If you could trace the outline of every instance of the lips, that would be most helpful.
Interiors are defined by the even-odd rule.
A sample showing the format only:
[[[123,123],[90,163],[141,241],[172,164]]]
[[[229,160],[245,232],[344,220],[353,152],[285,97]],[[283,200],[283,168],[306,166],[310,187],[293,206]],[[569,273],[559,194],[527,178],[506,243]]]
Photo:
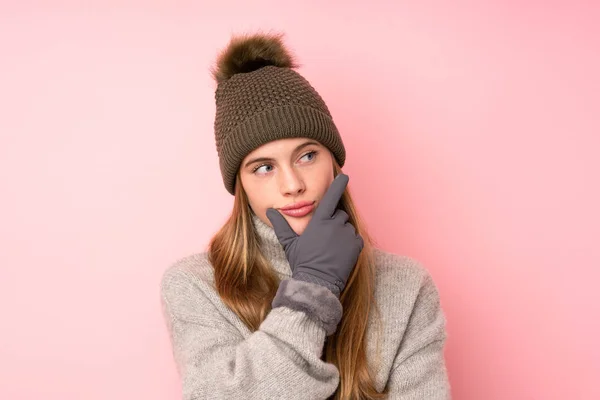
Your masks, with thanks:
[[[282,213],[288,216],[298,218],[303,217],[307,215],[314,210],[314,202],[299,202],[291,205],[286,206],[279,209]]]
[[[302,201],[300,202],[299,202],[282,207],[282,208],[279,209],[283,211],[285,210],[289,210],[298,209],[306,206],[311,205],[315,202],[313,201]]]

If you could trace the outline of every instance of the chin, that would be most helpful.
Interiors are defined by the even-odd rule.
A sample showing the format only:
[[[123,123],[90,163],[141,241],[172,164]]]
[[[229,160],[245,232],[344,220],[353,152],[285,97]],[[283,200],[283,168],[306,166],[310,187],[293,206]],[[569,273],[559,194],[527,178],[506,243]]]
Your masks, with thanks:
[[[288,221],[291,227],[297,235],[302,235],[307,226],[310,221],[310,217],[308,215],[307,217],[299,219],[295,218],[294,219],[293,221]]]

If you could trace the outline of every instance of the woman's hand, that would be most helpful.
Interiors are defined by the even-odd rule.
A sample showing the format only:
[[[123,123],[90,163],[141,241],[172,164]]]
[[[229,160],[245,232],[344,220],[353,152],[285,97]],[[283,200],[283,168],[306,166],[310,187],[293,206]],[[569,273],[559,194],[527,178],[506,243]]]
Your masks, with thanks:
[[[338,297],[343,290],[350,275],[364,246],[363,238],[356,231],[353,225],[348,222],[348,214],[337,208],[338,203],[347,186],[349,178],[345,173],[337,175],[319,204],[311,220],[302,235],[297,235],[290,226],[282,214],[270,207],[266,213],[273,226],[279,241],[283,247],[287,258],[292,270],[292,278],[320,284],[329,288]]]

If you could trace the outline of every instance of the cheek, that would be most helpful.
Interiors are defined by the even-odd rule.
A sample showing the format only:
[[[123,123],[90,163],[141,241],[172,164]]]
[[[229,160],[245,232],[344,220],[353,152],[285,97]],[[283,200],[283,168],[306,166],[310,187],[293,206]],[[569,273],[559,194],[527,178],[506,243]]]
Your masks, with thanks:
[[[259,187],[250,187],[246,192],[248,199],[249,204],[255,213],[261,214],[266,213],[266,209],[275,205],[276,204],[272,201],[273,197],[270,190],[263,185]]]
[[[248,198],[248,202],[251,208],[256,212],[260,212],[262,208],[263,199],[259,196],[253,196],[248,193],[247,194]]]
[[[330,186],[334,179],[334,172],[332,167],[328,168],[326,168],[322,171],[321,172],[319,176],[319,189],[321,193],[321,197],[323,196]]]

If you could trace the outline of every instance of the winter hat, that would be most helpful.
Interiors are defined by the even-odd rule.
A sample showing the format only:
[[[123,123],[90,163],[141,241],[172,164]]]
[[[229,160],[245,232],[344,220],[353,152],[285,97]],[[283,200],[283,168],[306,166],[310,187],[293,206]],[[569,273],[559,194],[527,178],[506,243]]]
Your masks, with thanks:
[[[234,194],[236,175],[244,158],[255,149],[268,142],[284,138],[305,137],[317,140],[332,152],[341,167],[345,163],[345,150],[343,142],[325,102],[309,82],[292,68],[298,68],[294,59],[282,42],[282,34],[255,34],[233,37],[228,45],[219,55],[211,73],[217,82],[216,97],[216,116],[214,124],[215,139],[223,182],[229,193]]]

